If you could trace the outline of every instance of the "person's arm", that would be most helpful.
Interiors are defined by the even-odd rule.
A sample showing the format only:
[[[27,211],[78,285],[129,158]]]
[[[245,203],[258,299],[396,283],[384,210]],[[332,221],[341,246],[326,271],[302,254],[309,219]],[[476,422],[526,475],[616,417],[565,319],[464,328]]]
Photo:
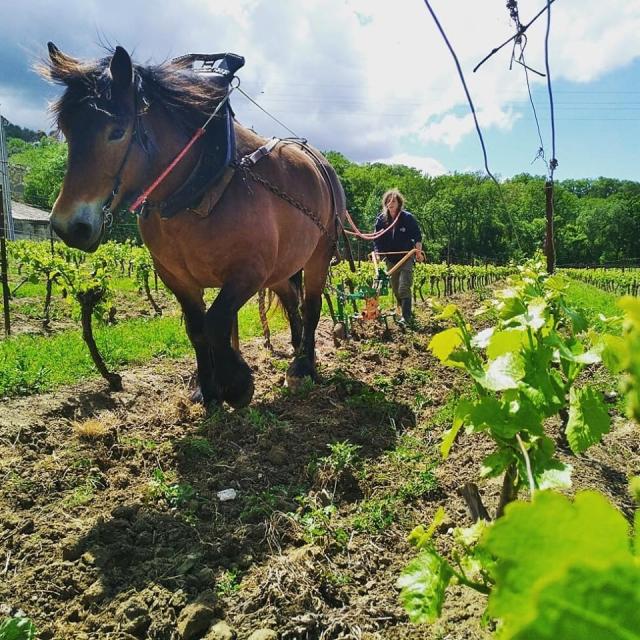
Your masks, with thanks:
[[[412,220],[414,229],[413,231],[415,240],[416,256],[416,260],[419,262],[425,262],[425,255],[423,251],[422,244],[422,236],[420,228],[418,223],[414,216],[412,216]]]

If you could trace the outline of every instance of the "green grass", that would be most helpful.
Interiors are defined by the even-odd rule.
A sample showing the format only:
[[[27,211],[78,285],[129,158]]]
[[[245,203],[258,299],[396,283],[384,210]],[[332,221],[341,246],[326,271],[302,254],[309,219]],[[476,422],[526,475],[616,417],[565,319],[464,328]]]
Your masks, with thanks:
[[[51,337],[22,335],[0,341],[0,396],[26,395],[46,391],[63,385],[98,376],[79,329],[62,332]],[[128,365],[142,364],[156,357],[167,357],[174,358],[192,354],[192,349],[179,317],[130,319],[115,326],[94,328],[96,340],[100,351],[108,367],[115,369]],[[249,339],[262,334],[257,305],[249,303],[239,313],[240,339]],[[277,312],[269,318],[270,330],[275,333],[286,328],[286,320]]]
[[[592,285],[571,279],[569,288],[566,293],[566,299],[569,306],[581,308],[591,326],[592,324],[596,330],[610,332],[611,328],[607,327],[599,318],[600,313],[607,317],[618,316],[622,314],[621,310],[617,305],[618,296],[604,291]]]

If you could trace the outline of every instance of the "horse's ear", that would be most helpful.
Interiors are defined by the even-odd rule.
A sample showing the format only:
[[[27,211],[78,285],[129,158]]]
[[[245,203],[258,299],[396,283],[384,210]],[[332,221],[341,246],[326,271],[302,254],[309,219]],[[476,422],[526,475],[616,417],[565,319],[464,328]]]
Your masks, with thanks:
[[[48,42],[47,46],[51,63],[55,66],[60,66],[65,65],[65,66],[78,64],[77,60],[61,52],[53,42]]]
[[[130,56],[123,47],[117,46],[110,62],[109,69],[112,79],[114,91],[125,91],[131,86],[133,79],[133,68]]]

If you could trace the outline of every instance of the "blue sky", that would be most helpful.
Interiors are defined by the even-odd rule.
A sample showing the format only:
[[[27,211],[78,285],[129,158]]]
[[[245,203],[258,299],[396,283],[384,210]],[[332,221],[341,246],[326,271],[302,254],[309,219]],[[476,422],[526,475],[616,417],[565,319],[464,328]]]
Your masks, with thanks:
[[[13,123],[34,128],[48,128],[47,101],[59,94],[59,88],[47,85],[29,69],[36,58],[46,54],[46,41],[53,40],[63,51],[84,59],[105,55],[101,43],[121,44],[140,62],[158,62],[189,52],[235,51],[248,60],[240,73],[243,89],[287,125],[321,149],[336,149],[354,161],[404,162],[433,174],[483,169],[480,148],[453,62],[422,0],[195,0],[144,2],[140,0],[24,0],[11,6],[11,19],[0,22],[0,111]],[[640,180],[640,0],[555,0],[552,9],[550,59],[556,110],[557,178],[607,176]],[[432,4],[459,56],[481,119],[492,170],[504,177],[523,172],[545,173],[543,163],[530,164],[539,146],[521,68],[510,70],[508,46],[473,75],[471,69],[487,52],[514,32],[503,0],[432,0]],[[240,121],[266,136],[289,134],[238,94],[232,100]],[[539,113],[546,152],[550,156],[549,111],[544,79],[533,77],[533,94]],[[542,70],[545,17],[528,30],[527,63]],[[521,20],[526,23],[544,4],[544,0],[519,0]]]
[[[556,178],[607,176],[640,181],[640,60],[636,60],[625,67],[608,73],[598,80],[586,84],[563,81],[552,82],[556,131],[556,154],[559,164],[555,174]],[[518,101],[517,108],[521,116],[509,131],[501,131],[491,128],[484,132],[491,172],[507,176],[519,171],[544,175],[547,169],[541,159],[534,162],[540,143],[532,108],[527,102]],[[469,168],[483,167],[483,161],[480,144],[476,135],[468,135],[453,149],[442,143],[430,145],[429,152],[438,158],[445,166],[462,167],[469,162]],[[546,158],[551,158],[551,134],[549,100],[546,87],[538,86],[532,92],[542,135]],[[422,145],[416,144],[415,151],[419,150]]]

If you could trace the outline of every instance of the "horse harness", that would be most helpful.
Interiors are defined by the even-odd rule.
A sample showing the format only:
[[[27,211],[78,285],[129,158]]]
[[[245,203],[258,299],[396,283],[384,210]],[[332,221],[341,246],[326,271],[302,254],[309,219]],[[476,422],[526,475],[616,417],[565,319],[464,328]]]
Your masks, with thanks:
[[[191,54],[175,59],[174,63],[185,65],[203,63],[198,72],[204,73],[211,79],[213,87],[226,92],[217,109],[204,126],[199,129],[168,169],[135,201],[130,210],[145,219],[150,210],[158,210],[162,219],[168,219],[185,209],[200,217],[208,217],[222,197],[237,171],[241,173],[245,181],[249,178],[298,210],[309,219],[330,242],[334,251],[337,244],[337,234],[340,221],[334,184],[321,158],[307,143],[306,139],[294,138],[273,138],[251,153],[237,159],[233,120],[234,114],[228,99],[233,89],[231,85],[235,73],[244,63],[244,57],[228,54]],[[331,233],[317,213],[256,172],[253,167],[263,158],[271,154],[279,144],[294,144],[311,157],[326,182],[331,194],[335,224],[335,233]],[[164,201],[151,201],[146,197],[186,153],[199,137],[204,137],[204,148],[194,170],[179,190]],[[112,218],[111,205],[120,188],[120,174],[129,156],[131,142],[122,162],[111,194],[103,205],[103,223],[106,228],[111,225]],[[140,140],[143,129],[139,116],[131,141]],[[220,110],[220,116],[216,119],[217,131],[205,127]]]

